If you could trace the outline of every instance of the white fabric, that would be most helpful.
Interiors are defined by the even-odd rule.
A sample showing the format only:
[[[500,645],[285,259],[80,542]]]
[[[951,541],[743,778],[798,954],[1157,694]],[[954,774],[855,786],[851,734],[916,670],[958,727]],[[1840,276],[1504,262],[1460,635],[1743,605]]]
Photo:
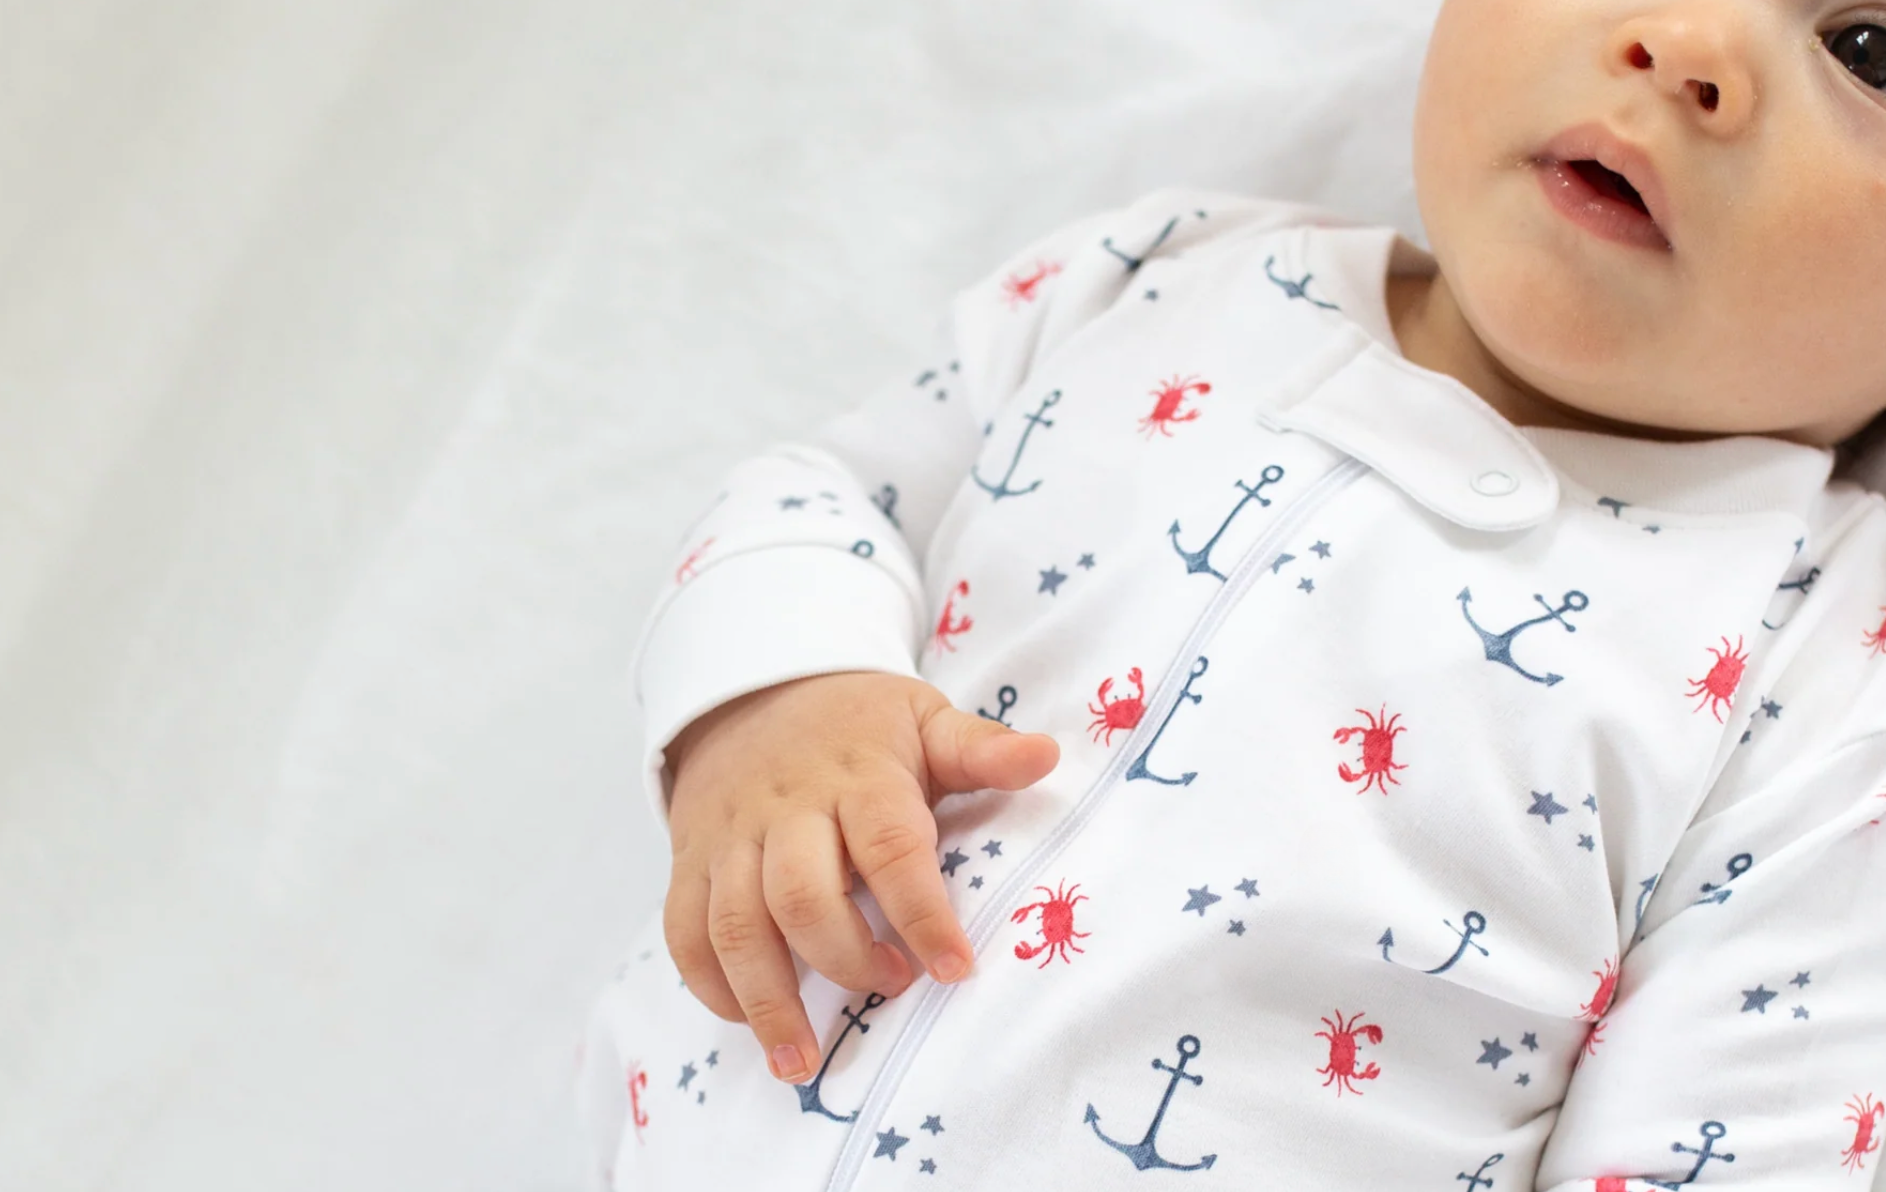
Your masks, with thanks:
[[[665,849],[645,808],[628,659],[686,528],[734,462],[848,407],[920,350],[941,302],[1022,241],[1161,185],[1188,183],[1289,195],[1417,231],[1407,172],[1408,105],[1434,0],[1008,0],[548,1],[537,3],[18,0],[0,4],[0,788],[0,1185],[46,1190],[568,1189],[581,1175],[567,1084],[591,995],[665,885]]]
[[[1142,1188],[1141,1107],[1171,1083],[1154,1123],[1164,1161],[1207,1165],[1227,1186],[1428,1187],[1499,1169],[1492,1185],[1582,1192],[1606,1176],[1623,1192],[1678,1185],[1842,1189],[1871,1162],[1886,1066],[1886,929],[1873,910],[1886,900],[1886,627],[1886,499],[1829,479],[1834,453],[1755,437],[1700,444],[1621,443],[1585,432],[1515,431],[1459,383],[1407,364],[1381,335],[1393,230],[1321,227],[1301,210],[1230,195],[1171,189],[1072,225],[1015,256],[951,305],[951,339],[912,368],[952,384],[897,382],[810,441],[742,464],[702,523],[637,667],[654,745],[699,660],[740,693],[804,667],[804,648],[727,608],[709,584],[726,567],[760,600],[812,605],[856,591],[854,542],[899,585],[921,558],[931,631],[901,657],[963,708],[1005,700],[1010,723],[1060,740],[1059,768],[1025,793],[959,796],[938,806],[938,860],[979,956],[970,981],[867,1002],[806,971],[801,988],[828,1055],[814,1086],[781,1087],[748,1033],[695,1003],[657,945],[631,961],[601,1001],[583,1084],[605,1184],[630,1191],[707,1186],[844,1191],[906,1187],[913,1168],[958,1187]],[[867,600],[819,616],[895,636],[912,621],[909,609]],[[1147,1059],[1191,1060],[1196,1088],[1146,1076]],[[913,486],[910,443],[930,444]]]

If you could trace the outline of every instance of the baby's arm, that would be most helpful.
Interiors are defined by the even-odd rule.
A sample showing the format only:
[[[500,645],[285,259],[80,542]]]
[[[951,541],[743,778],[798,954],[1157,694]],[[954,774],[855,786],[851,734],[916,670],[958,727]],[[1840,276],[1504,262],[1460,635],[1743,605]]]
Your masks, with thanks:
[[[1773,692],[1791,720],[1763,725],[1770,736],[1732,749],[1767,752],[1735,756],[1673,852],[1655,890],[1642,937],[1624,958],[1615,997],[1575,1072],[1540,1168],[1538,1188],[1558,1192],[1627,1192],[1688,1185],[1795,1191],[1867,1188],[1886,1150],[1879,1149],[1886,1130],[1886,852],[1886,730],[1880,710],[1886,688],[1856,631],[1874,600],[1851,589],[1822,635],[1833,656],[1792,663],[1792,684],[1748,688]],[[1818,743],[1812,749],[1782,746],[1791,729]]]
[[[749,1022],[782,1079],[804,1078],[818,1053],[788,947],[838,985],[896,994],[911,980],[903,955],[878,942],[848,895],[857,869],[895,929],[937,979],[956,979],[973,958],[937,871],[933,803],[951,790],[1023,788],[1043,778],[1059,757],[1055,743],[958,712],[916,673],[933,615],[920,563],[948,506],[982,450],[984,432],[1038,360],[1119,298],[1135,271],[1112,246],[1180,245],[1175,215],[1198,208],[1197,196],[1161,192],[1128,209],[1083,220],[1037,243],[953,302],[944,339],[914,379],[895,385],[802,444],[777,448],[736,467],[719,502],[687,537],[669,590],[658,604],[638,654],[637,687],[645,706],[654,810],[668,819],[675,860],[664,916],[668,945],[691,991],[721,1017]]]

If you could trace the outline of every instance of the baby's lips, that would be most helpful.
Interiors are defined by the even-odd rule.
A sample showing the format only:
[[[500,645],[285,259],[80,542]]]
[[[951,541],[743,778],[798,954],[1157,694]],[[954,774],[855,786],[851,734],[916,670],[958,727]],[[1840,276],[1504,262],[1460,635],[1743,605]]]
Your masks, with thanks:
[[[1618,136],[1602,123],[1588,122],[1567,129],[1553,137],[1540,151],[1536,158],[1559,162],[1594,161],[1625,178],[1639,194],[1651,218],[1667,239],[1674,240],[1672,233],[1675,215],[1670,194],[1648,150]]]

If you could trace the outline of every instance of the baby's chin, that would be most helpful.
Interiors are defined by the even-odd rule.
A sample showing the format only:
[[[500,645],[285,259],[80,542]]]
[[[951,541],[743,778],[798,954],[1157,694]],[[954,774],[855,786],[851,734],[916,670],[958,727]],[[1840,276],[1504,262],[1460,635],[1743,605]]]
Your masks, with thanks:
[[[1645,303],[1635,295],[1617,293],[1596,279],[1577,275],[1543,252],[1492,245],[1493,251],[1475,251],[1454,262],[1448,276],[1464,315],[1489,350],[1500,360],[1522,362],[1528,372],[1558,375],[1579,388],[1602,387],[1606,376],[1640,347],[1647,333]]]

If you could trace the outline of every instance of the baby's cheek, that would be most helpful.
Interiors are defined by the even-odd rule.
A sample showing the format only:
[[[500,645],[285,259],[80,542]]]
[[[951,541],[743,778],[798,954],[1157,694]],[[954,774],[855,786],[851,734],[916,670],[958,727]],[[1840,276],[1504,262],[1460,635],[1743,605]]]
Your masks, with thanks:
[[[1837,415],[1879,392],[1886,372],[1886,250],[1886,236],[1858,233],[1850,223],[1846,235],[1828,224],[1801,226],[1801,233],[1774,243],[1766,261],[1748,260],[1715,287],[1706,287],[1691,325],[1691,352],[1698,371],[1743,406],[1773,410],[1776,415],[1798,414]]]

